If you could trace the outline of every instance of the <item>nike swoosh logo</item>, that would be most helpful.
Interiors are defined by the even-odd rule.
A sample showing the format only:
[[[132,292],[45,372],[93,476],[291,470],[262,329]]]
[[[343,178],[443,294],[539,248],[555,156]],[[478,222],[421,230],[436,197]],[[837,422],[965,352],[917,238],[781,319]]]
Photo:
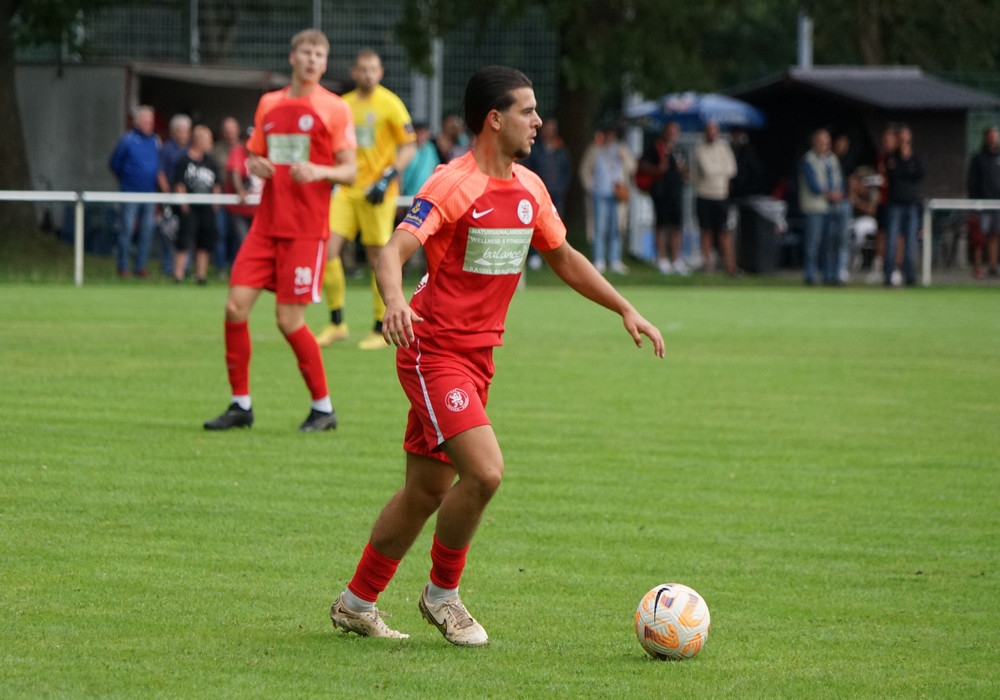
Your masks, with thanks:
[[[478,219],[493,211],[495,208],[491,208],[480,212],[474,209],[473,210],[472,215],[473,219]]]

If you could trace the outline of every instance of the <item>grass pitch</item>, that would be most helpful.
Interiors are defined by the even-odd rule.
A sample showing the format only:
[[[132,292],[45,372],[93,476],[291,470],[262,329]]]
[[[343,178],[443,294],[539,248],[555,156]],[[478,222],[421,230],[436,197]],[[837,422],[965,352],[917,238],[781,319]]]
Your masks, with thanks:
[[[455,649],[420,619],[415,602],[429,569],[429,532],[425,532],[379,603],[412,638],[402,643],[357,638],[332,630],[326,610],[350,576],[374,518],[402,479],[401,433],[407,411],[389,352],[359,351],[370,303],[366,286],[349,289],[351,340],[324,351],[340,429],[306,436],[294,430],[308,411],[307,395],[290,351],[273,324],[273,300],[263,297],[251,320],[256,425],[249,431],[208,434],[200,426],[227,404],[221,322],[224,288],[112,282],[85,286],[6,284],[0,292],[0,696],[251,697],[1000,697],[1000,399],[1000,337],[995,290],[628,287],[625,293],[667,337],[667,360],[633,348],[616,317],[562,288],[531,286],[514,299],[489,409],[506,457],[507,474],[471,549],[462,595],[493,640],[485,649]],[[669,580],[689,584],[708,600],[714,627],[704,651],[693,660],[671,664],[648,659],[632,635],[633,609],[647,589]],[[318,330],[325,314],[310,308],[310,325]]]

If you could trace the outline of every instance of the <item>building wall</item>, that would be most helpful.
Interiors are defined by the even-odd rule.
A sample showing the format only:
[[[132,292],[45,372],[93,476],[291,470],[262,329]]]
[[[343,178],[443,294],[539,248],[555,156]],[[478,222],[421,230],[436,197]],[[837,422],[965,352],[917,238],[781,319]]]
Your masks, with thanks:
[[[966,112],[935,113],[931,112],[910,112],[906,113],[868,115],[868,121],[876,144],[886,124],[891,121],[908,125],[913,133],[914,152],[922,159],[926,172],[922,190],[925,198],[966,197],[965,177],[967,164],[966,145]]]
[[[117,190],[117,183],[107,166],[112,149],[125,129],[126,73],[125,68],[80,66],[19,65],[15,76],[33,187],[40,190]]]

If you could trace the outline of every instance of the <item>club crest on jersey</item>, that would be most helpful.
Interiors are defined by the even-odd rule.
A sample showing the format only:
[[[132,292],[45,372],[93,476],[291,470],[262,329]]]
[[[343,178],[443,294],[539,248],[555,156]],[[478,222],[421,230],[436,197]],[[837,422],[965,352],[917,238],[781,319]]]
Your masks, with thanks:
[[[454,388],[447,393],[445,399],[445,404],[448,409],[454,412],[459,412],[465,410],[469,404],[469,396],[465,391],[459,388]]]
[[[526,199],[522,199],[518,204],[517,213],[519,220],[526,225],[530,224],[533,218],[533,208],[530,202]]]
[[[419,228],[423,223],[433,206],[430,202],[424,199],[418,198],[414,200],[408,213],[404,219],[404,223],[407,223]]]
[[[314,125],[314,119],[312,115],[308,114],[305,114],[299,117],[298,126],[301,131],[306,132],[310,131]]]

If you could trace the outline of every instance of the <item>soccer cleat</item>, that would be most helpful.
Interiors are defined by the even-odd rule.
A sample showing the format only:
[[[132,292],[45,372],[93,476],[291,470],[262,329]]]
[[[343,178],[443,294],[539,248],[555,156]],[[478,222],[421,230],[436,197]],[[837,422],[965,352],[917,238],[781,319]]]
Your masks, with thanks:
[[[487,644],[489,639],[485,629],[471,616],[458,596],[448,599],[441,603],[435,604],[427,600],[425,587],[418,603],[419,610],[425,619],[439,630],[447,641],[458,646],[482,646]]]
[[[333,603],[330,610],[330,616],[334,627],[346,632],[354,632],[361,636],[380,638],[407,639],[409,635],[389,628],[381,617],[386,614],[381,612],[376,608],[367,612],[356,612],[347,608],[343,601],[343,593]]]
[[[337,418],[335,410],[328,413],[316,410],[317,409],[311,409],[310,413],[298,429],[302,432],[317,432],[335,429],[337,426]]]
[[[243,428],[252,426],[254,421],[253,409],[243,409],[236,403],[232,403],[225,412],[214,419],[208,421],[203,424],[206,430],[225,430],[236,427]]]
[[[317,342],[320,347],[326,347],[336,342],[347,338],[349,334],[349,330],[346,323],[334,324],[330,323],[324,329],[316,338]]]
[[[373,350],[386,348],[388,345],[382,335],[382,334],[373,330],[369,332],[366,338],[359,343],[358,348],[365,350]]]

